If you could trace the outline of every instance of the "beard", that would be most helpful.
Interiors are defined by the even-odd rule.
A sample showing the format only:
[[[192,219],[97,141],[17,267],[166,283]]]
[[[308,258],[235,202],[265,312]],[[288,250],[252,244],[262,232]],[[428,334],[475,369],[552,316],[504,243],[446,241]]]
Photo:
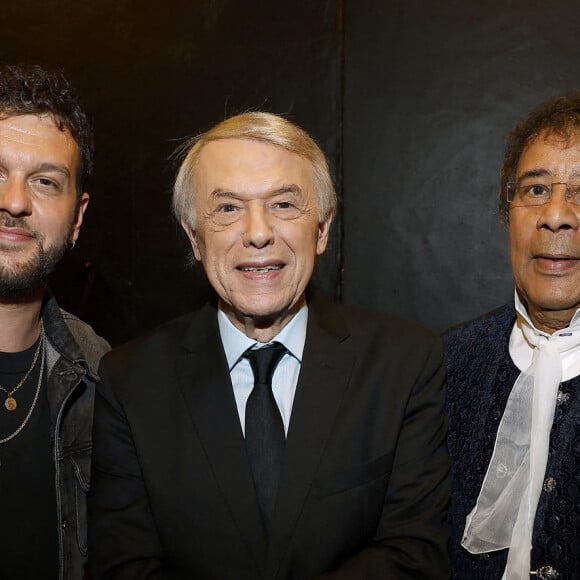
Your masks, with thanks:
[[[48,279],[68,248],[68,239],[70,232],[57,244],[47,248],[43,246],[44,238],[39,233],[35,232],[35,247],[23,258],[18,257],[19,252],[14,250],[14,255],[11,259],[10,251],[5,251],[4,257],[0,257],[0,300],[14,302],[24,301],[32,297],[47,286]],[[3,219],[3,225],[24,226],[20,220],[14,219],[9,220]]]

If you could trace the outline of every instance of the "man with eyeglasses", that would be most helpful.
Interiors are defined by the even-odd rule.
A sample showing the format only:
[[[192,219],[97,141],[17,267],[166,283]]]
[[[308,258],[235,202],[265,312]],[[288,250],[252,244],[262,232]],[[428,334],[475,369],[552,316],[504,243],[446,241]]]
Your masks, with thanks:
[[[501,180],[501,212],[509,227],[510,251],[515,287],[515,302],[445,334],[448,361],[448,411],[450,419],[449,445],[453,464],[454,489],[450,517],[452,531],[451,552],[454,578],[467,580],[580,579],[580,186],[580,92],[548,100],[517,124],[508,136]]]

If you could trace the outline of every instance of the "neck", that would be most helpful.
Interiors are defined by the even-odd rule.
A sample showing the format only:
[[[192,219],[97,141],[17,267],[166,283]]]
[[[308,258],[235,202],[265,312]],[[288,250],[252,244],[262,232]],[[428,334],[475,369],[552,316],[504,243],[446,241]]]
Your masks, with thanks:
[[[224,302],[220,300],[220,307],[225,313],[234,326],[248,337],[259,342],[266,343],[272,340],[287,325],[306,302],[306,297],[302,295],[301,299],[288,310],[283,313],[270,316],[248,316],[242,314],[230,307]]]
[[[42,294],[22,303],[8,303],[0,300],[0,352],[20,352],[32,346],[38,338],[40,334],[40,313],[43,295]]]
[[[540,309],[533,309],[528,307],[528,313],[536,328],[546,333],[551,334],[568,327],[576,311],[577,310],[553,311],[548,311]]]

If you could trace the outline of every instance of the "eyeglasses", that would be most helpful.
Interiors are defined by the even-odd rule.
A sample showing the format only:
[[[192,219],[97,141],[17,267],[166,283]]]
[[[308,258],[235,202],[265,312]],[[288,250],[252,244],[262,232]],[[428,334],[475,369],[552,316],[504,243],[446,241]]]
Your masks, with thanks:
[[[507,201],[513,205],[528,206],[537,206],[545,204],[551,199],[554,186],[558,185],[562,185],[566,187],[566,200],[570,203],[580,206],[580,183],[575,183],[555,182],[551,184],[533,182],[529,180],[524,180],[520,182],[508,182],[506,187]]]

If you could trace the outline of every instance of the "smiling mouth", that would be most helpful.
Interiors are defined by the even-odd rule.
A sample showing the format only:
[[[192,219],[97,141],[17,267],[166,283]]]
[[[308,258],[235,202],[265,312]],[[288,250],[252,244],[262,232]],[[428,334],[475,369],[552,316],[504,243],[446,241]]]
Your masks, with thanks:
[[[0,242],[3,244],[7,244],[13,246],[14,244],[19,245],[23,243],[28,243],[36,237],[28,230],[22,228],[12,227],[8,227],[0,225]]]
[[[242,267],[238,268],[242,271],[247,272],[266,272],[276,270],[281,270],[282,266],[280,265],[278,266],[254,267]]]

